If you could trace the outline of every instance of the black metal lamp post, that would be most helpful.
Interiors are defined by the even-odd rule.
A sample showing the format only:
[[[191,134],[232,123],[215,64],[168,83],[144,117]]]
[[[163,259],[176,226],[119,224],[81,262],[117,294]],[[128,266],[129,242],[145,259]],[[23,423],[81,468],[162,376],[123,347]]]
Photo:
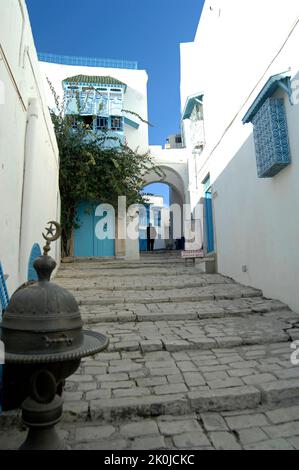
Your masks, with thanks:
[[[52,225],[47,230],[47,235],[43,235],[47,242],[44,248],[44,254],[35,260],[34,267],[38,275],[38,282],[20,288],[14,293],[4,314],[2,323],[0,327],[0,336],[5,346],[4,387],[4,409],[10,409],[21,406],[23,422],[30,428],[27,437],[20,449],[26,450],[44,450],[65,449],[64,444],[59,438],[55,430],[55,424],[59,422],[62,416],[63,402],[61,395],[65,379],[74,373],[80,365],[81,358],[95,354],[105,349],[108,345],[108,338],[102,334],[82,329],[83,324],[76,300],[71,293],[50,281],[51,275],[56,266],[56,262],[48,254],[50,247],[50,242],[58,239],[61,233],[60,225],[55,222],[48,222]]]

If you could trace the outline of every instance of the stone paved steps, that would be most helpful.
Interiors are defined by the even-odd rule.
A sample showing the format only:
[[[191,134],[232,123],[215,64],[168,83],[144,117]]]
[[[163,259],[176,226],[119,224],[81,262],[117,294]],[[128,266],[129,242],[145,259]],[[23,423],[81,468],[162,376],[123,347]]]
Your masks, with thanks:
[[[293,322],[298,322],[298,317],[294,317],[290,312],[276,312],[264,316],[253,314],[249,317],[240,318],[228,317],[224,319],[187,320],[183,321],[175,320],[170,317],[168,321],[125,323],[120,324],[116,327],[113,323],[97,323],[92,325],[90,329],[106,334],[110,339],[109,351],[136,351],[140,350],[144,352],[165,350],[172,351],[234,347],[245,345],[260,344],[283,341],[290,341],[295,328]]]
[[[168,276],[170,277],[184,275],[197,275],[203,272],[202,271],[197,264],[195,267],[185,267],[180,262],[175,266],[165,266],[165,262],[160,265],[162,266],[147,266],[141,265],[137,267],[127,268],[125,266],[119,267],[111,267],[111,268],[103,266],[100,268],[96,266],[91,269],[90,267],[85,269],[84,266],[72,267],[61,269],[58,273],[56,279],[66,278],[79,279],[92,279],[101,276],[106,278],[110,277],[115,278],[115,276],[120,276],[120,272],[123,277],[158,276]]]
[[[139,276],[132,276],[126,279],[122,277],[114,277],[113,280],[109,279],[108,282],[104,276],[99,276],[92,279],[92,281],[85,279],[79,280],[75,278],[56,278],[55,283],[69,290],[74,293],[82,291],[99,291],[116,292],[125,290],[128,291],[149,291],[164,290],[192,288],[198,288],[221,284],[235,284],[234,281],[223,276],[217,275],[202,274],[197,276],[191,275],[186,275],[182,277],[174,276],[168,276],[168,278],[156,276],[150,277],[148,276],[145,280]]]
[[[299,368],[290,363],[290,343],[274,343],[267,345],[220,349],[212,349],[205,351],[183,351],[175,354],[165,351],[147,353],[131,352],[107,352],[97,355],[96,359],[88,359],[83,362],[79,371],[67,381],[65,397],[65,421],[80,421],[88,418],[92,420],[102,419],[106,422],[131,418],[136,416],[183,415],[190,412],[227,411],[255,408],[261,405],[277,405],[299,398]]]
[[[227,300],[207,301],[203,300],[199,302],[195,301],[170,303],[135,304],[95,305],[80,305],[80,311],[85,322],[91,324],[103,322],[118,322],[122,323],[129,322],[158,321],[177,321],[213,318],[240,317],[258,313],[262,314],[279,311],[290,314],[289,309],[285,305],[278,301],[270,300],[259,297],[252,297],[250,298],[244,298]],[[295,319],[299,317],[294,315]]]
[[[77,373],[67,380],[64,395],[64,416],[60,431],[74,449],[203,449],[299,448],[299,367],[291,364],[291,340],[299,338],[299,317],[280,302],[263,298],[261,291],[242,286],[218,275],[209,276],[202,273],[198,265],[187,269],[181,260],[169,260],[163,255],[147,255],[137,263],[85,261],[63,265],[56,282],[71,289],[79,302],[86,328],[107,333],[110,339],[109,349],[93,358],[83,360]],[[11,412],[0,416],[2,429],[10,423],[19,426],[19,413]],[[0,431],[0,449],[2,436],[7,445],[9,432]],[[21,438],[21,432],[15,427],[12,441]]]
[[[198,302],[208,300],[233,299],[253,297],[261,297],[262,291],[248,287],[241,287],[236,284],[217,284],[217,287],[206,286],[199,289],[194,288],[176,289],[171,289],[160,291],[145,291],[141,293],[129,290],[116,292],[112,294],[97,291],[92,294],[85,291],[79,292],[74,290],[74,294],[79,305],[91,305],[128,304],[132,303],[136,304],[169,303],[194,301]]]
[[[153,450],[157,449],[220,450],[262,450],[266,449],[281,450],[294,450],[299,448],[299,407],[291,403],[281,408],[275,408],[267,406],[260,406],[255,409],[221,412],[205,412],[199,413],[193,412],[180,416],[161,415],[157,417],[133,417],[129,420],[116,421],[104,424],[102,420],[87,420],[76,424],[64,422],[57,426],[59,435],[66,440],[67,444],[74,450]],[[8,427],[1,432],[0,449],[15,449],[19,447],[26,437],[26,432],[23,427],[19,426],[12,429]]]

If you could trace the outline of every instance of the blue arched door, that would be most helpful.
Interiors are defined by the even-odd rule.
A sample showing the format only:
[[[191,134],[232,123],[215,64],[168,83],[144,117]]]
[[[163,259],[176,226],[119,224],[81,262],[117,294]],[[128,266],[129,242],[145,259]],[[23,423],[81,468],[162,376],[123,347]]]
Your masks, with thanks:
[[[212,194],[210,180],[209,175],[203,183],[205,190],[204,204],[205,218],[205,233],[207,249],[207,252],[210,253],[214,251],[214,232],[213,217]]]
[[[83,201],[78,204],[76,212],[76,218],[77,228],[74,229],[74,256],[83,257],[111,257],[115,255],[115,217],[114,210],[107,205]]]
[[[30,255],[28,265],[28,273],[27,277],[28,281],[35,280],[39,279],[38,278],[37,274],[33,266],[33,264],[36,258],[42,255],[41,250],[40,245],[36,243],[36,244],[33,245]]]

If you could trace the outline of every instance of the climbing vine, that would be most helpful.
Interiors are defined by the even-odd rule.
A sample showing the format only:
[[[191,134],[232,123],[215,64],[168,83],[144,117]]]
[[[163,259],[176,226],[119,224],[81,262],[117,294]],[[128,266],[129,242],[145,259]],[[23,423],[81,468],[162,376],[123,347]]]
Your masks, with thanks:
[[[55,99],[56,110],[50,110],[59,150],[60,160],[60,167],[59,182],[61,198],[62,251],[64,256],[70,256],[72,229],[77,226],[76,215],[76,205],[83,200],[112,204],[117,212],[118,196],[126,196],[128,205],[144,202],[140,191],[143,185],[143,176],[145,172],[153,169],[159,174],[158,170],[154,168],[151,156],[147,153],[141,154],[138,150],[133,150],[124,142],[114,142],[119,137],[112,137],[103,131],[100,135],[95,133],[87,126],[79,115],[64,115],[64,103],[60,104],[60,101],[50,82],[48,82]]]

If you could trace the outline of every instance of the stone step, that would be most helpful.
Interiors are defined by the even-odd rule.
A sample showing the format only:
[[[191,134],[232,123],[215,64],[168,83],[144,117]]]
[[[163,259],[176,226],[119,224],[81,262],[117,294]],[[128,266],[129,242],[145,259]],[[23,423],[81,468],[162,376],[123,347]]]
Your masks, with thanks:
[[[292,351],[288,343],[273,343],[267,345],[242,347],[231,349],[213,349],[206,351],[182,351],[178,353],[165,351],[144,353],[134,352],[104,352],[97,355],[95,359],[90,358],[83,360],[77,373],[68,379],[66,384],[64,421],[96,420],[100,418],[108,422],[118,419],[130,419],[135,416],[182,415],[191,412],[240,410],[244,409],[255,408],[261,405],[280,405],[287,401],[299,398],[299,367],[291,365],[290,356]],[[4,413],[0,420],[12,420],[15,414]]]
[[[137,293],[133,291],[118,291],[112,295],[108,293],[94,291],[91,293],[84,291],[80,292],[74,291],[75,297],[79,305],[103,305],[128,304],[132,303],[137,304],[147,304],[167,303],[186,302],[190,301],[194,302],[219,300],[226,299],[230,300],[235,299],[255,297],[262,297],[262,291],[249,287],[241,286],[237,284],[219,284],[214,286],[208,286],[200,288],[186,288],[181,290],[175,289],[170,289],[166,291],[143,291]]]
[[[116,292],[121,291],[148,291],[181,289],[190,288],[198,288],[223,284],[236,284],[231,279],[218,275],[200,274],[196,276],[183,276],[179,278],[175,276],[167,278],[156,276],[152,277],[147,276],[146,280],[141,277],[124,279],[123,277],[114,277],[113,280],[102,277],[93,278],[92,281],[85,279],[79,280],[75,279],[57,278],[55,279],[55,283],[67,289],[74,294],[83,291],[89,292],[96,291]]]
[[[262,314],[279,311],[290,314],[288,307],[278,301],[265,299],[261,297],[245,298],[226,300],[191,302],[162,303],[142,304],[135,304],[95,305],[80,305],[80,310],[85,323],[92,324],[103,322],[118,322],[122,323],[131,322],[177,321],[234,317],[241,317],[257,313]],[[297,314],[293,314],[295,319],[297,318]]]
[[[124,418],[105,423],[101,420],[85,420],[76,423],[63,421],[56,426],[59,435],[72,450],[126,450],[130,451],[166,449],[173,450],[255,450],[298,450],[299,445],[299,407],[290,403],[281,408],[262,406],[252,409],[221,412],[192,412],[182,415],[164,415],[144,417],[134,416],[128,419]],[[0,450],[16,450],[26,438],[26,430],[21,426],[7,427],[0,429]]]
[[[299,317],[289,312],[277,312],[263,316],[255,314],[243,318],[229,317],[222,319],[189,320],[181,321],[176,320],[149,322],[131,322],[119,324],[111,323],[96,323],[91,326],[91,330],[101,332],[110,338],[109,351],[140,351],[144,352],[165,350],[170,352],[186,350],[204,350],[216,348],[232,348],[244,345],[265,344],[269,343],[290,341],[293,337],[292,332],[298,330],[294,322],[299,322]]]
[[[101,276],[105,278],[110,277],[115,278],[115,276],[130,277],[151,276],[168,276],[191,275],[197,276],[203,273],[203,271],[198,264],[194,267],[186,267],[181,265],[175,266],[169,266],[165,267],[165,262],[159,266],[152,266],[146,267],[145,265],[141,265],[137,268],[133,267],[128,269],[126,266],[120,267],[112,267],[110,269],[104,266],[94,267],[93,269],[89,267],[84,268],[79,265],[77,265],[72,269],[68,267],[67,269],[59,269],[55,279],[67,278],[74,279],[90,279]]]

